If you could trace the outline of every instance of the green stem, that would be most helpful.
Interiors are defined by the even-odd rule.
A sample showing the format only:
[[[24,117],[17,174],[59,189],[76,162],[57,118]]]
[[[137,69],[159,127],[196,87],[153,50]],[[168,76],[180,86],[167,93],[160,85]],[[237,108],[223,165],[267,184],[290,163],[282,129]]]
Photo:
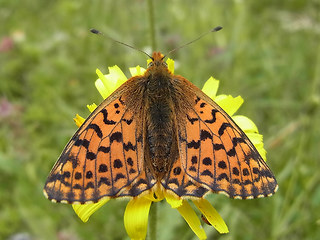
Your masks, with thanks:
[[[153,50],[156,50],[157,48],[156,43],[155,30],[154,13],[154,7],[153,0],[149,0],[147,1],[148,3],[149,21],[150,25],[150,29],[151,45]]]
[[[149,239],[152,240],[156,240],[157,238],[157,206],[158,204],[156,203],[154,204],[152,204],[151,207],[149,217],[150,215],[149,226]]]
[[[151,206],[149,218],[149,239],[154,240],[158,239],[157,238],[157,204],[152,204]],[[149,20],[150,26],[150,37],[152,49],[155,50],[157,49],[156,42],[155,31],[154,12],[154,5],[153,0],[149,0],[147,1],[148,5]]]

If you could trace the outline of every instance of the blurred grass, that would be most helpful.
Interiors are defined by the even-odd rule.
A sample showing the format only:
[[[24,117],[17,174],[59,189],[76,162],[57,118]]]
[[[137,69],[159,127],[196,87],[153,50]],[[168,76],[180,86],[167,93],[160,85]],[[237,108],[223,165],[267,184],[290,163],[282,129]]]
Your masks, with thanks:
[[[293,0],[289,1],[244,1],[238,0],[216,1],[167,0],[154,2],[155,40],[159,50],[165,52],[186,42],[215,26],[220,25],[225,28],[170,56],[176,60],[176,73],[182,75],[200,87],[211,75],[221,80],[219,92],[241,96],[246,100],[240,112],[255,121],[264,137],[268,154],[268,163],[277,177],[280,187],[278,193],[271,198],[248,201],[235,201],[222,196],[209,196],[210,200],[228,224],[230,233],[221,237],[212,227],[204,226],[209,239],[320,239],[320,179],[319,170],[320,114],[319,108],[320,100],[320,1]],[[77,129],[72,120],[75,112],[87,117],[86,103],[102,102],[93,84],[97,77],[94,71],[97,67],[106,73],[108,66],[119,65],[129,77],[128,67],[139,65],[145,66],[145,55],[90,34],[88,29],[94,27],[117,39],[142,49],[151,49],[151,39],[147,1],[74,1],[10,1],[0,0],[1,41],[0,68],[0,239],[13,239],[23,232],[28,239],[127,239],[122,218],[127,201],[111,201],[100,210],[85,224],[81,223],[70,207],[62,204],[53,204],[43,197],[42,188],[48,173],[68,140]],[[159,205],[158,239],[196,239],[179,214],[165,203]]]

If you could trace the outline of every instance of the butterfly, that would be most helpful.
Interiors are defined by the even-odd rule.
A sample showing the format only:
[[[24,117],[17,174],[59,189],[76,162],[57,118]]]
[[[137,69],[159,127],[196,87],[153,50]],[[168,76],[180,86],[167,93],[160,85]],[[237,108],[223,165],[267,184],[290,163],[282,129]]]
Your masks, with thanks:
[[[170,191],[181,198],[202,198],[208,193],[223,193],[231,198],[242,199],[249,199],[270,196],[276,191],[278,186],[275,177],[250,140],[226,112],[209,97],[198,88],[182,76],[172,74],[164,61],[164,55],[159,52],[153,52],[147,71],[143,75],[130,78],[99,105],[79,128],[64,149],[61,155],[53,167],[45,183],[44,192],[47,198],[55,202],[72,203],[95,203],[106,197],[114,198],[121,197],[136,197],[151,189],[157,188],[163,191]]]

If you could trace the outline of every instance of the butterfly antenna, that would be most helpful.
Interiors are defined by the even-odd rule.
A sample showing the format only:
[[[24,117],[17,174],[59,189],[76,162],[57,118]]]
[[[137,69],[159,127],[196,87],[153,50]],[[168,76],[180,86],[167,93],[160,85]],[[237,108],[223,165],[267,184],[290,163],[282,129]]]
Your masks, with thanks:
[[[141,52],[148,56],[151,60],[153,58],[148,54],[142,50],[134,47],[132,46],[117,40],[112,38],[112,37],[106,35],[100,31],[96,29],[90,29],[90,32],[98,35],[102,35],[104,37],[111,39],[113,41],[128,47]]]
[[[218,26],[216,27],[205,33],[204,33],[195,39],[180,46],[168,52],[165,56],[166,57],[176,51],[180,49],[197,41],[202,38],[208,34],[212,32],[216,32],[222,29],[222,27],[220,26]]]

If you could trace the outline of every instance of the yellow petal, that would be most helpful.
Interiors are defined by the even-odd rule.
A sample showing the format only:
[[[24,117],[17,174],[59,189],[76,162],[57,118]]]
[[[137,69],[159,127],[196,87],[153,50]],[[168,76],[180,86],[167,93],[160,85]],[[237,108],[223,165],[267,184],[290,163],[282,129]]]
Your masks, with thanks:
[[[104,199],[96,203],[88,204],[82,204],[84,205],[77,204],[73,204],[72,206],[75,212],[78,216],[83,222],[87,222],[90,216],[106,203],[111,199],[108,198],[106,199]]]
[[[73,119],[78,127],[80,127],[83,123],[85,120],[84,118],[77,114],[76,115],[75,119],[74,117]]]
[[[252,120],[245,116],[239,115],[235,115],[237,116],[233,116],[232,118],[236,123],[243,131],[247,133],[249,132],[258,133],[258,129],[254,122]]]
[[[97,106],[94,102],[93,104],[87,105],[87,107],[91,113],[92,112],[97,108]]]
[[[95,81],[95,85],[100,94],[103,98],[104,99],[106,99],[112,92],[110,88],[106,87],[105,86],[100,78]]]
[[[173,75],[174,73],[174,60],[173,60],[169,58],[166,60],[166,61],[168,68],[171,72]]]
[[[107,85],[108,85],[108,81],[103,73],[98,69],[96,69],[96,74],[97,74],[99,78],[102,82],[103,83]]]
[[[248,137],[253,144],[256,145],[262,143],[263,143],[263,135],[256,133],[249,132],[245,132]]]
[[[239,115],[231,117],[233,118],[233,119],[236,123],[246,134],[250,140],[254,145],[264,160],[266,161],[266,151],[264,148],[263,140],[263,136],[262,135],[258,133],[258,129],[254,122],[245,116]]]
[[[180,207],[183,203],[183,200],[179,197],[173,193],[169,191],[167,191],[165,195],[166,201],[170,204],[172,208],[176,208]]]
[[[205,199],[198,199],[200,200],[195,200],[193,201],[195,205],[196,205],[212,226],[216,228],[216,230],[220,233],[228,233],[229,231],[227,226],[222,218],[212,205],[211,206],[210,202]]]
[[[147,194],[142,196],[153,202],[158,202],[163,200],[164,198],[163,193],[160,191],[154,191],[153,189]]]
[[[181,206],[177,208],[177,209],[182,216],[188,224],[189,226],[199,239],[207,239],[206,233],[205,232],[201,225],[200,221],[198,217],[192,208],[186,200],[183,200]]]
[[[240,107],[244,101],[241,96],[234,98],[230,95],[218,95],[214,100],[228,115],[232,116]]]
[[[138,197],[129,201],[126,208],[124,215],[124,224],[127,232],[129,236],[132,240],[137,240],[144,239],[146,238],[149,212],[152,201],[144,197]]]
[[[212,77],[210,77],[205,83],[202,89],[202,91],[206,94],[212,99],[214,100],[216,96],[217,91],[219,86],[219,80],[217,80]]]
[[[249,132],[250,133],[245,132],[248,137],[250,140],[254,145],[258,151],[259,153],[266,162],[266,150],[264,148],[263,137],[262,135],[257,133],[253,133]]]
[[[95,81],[95,85],[102,97],[105,99],[113,92],[112,87],[113,84],[111,83],[110,85],[110,82],[106,77],[99,69],[96,69],[96,73],[98,76],[100,78]]]
[[[161,188],[156,188],[154,191],[155,196],[156,194],[156,199],[152,201],[156,201],[157,202],[163,200],[165,196],[164,195],[163,189]]]
[[[101,71],[98,69],[96,69],[96,72],[99,77],[99,78],[95,83],[96,87],[101,95],[102,95],[104,99],[106,98],[115,90],[127,80],[126,76],[124,74],[121,70],[116,64],[115,66],[107,68],[109,69],[109,74],[105,75],[103,75]]]
[[[138,66],[130,68],[129,69],[130,72],[132,77],[135,76],[143,75],[146,70],[146,69],[143,68],[138,65]]]
[[[108,67],[109,71],[109,74],[106,75],[106,77],[110,85],[110,82],[115,83],[115,87],[111,90],[113,91],[127,80],[127,78],[120,68],[116,65],[112,67]]]

